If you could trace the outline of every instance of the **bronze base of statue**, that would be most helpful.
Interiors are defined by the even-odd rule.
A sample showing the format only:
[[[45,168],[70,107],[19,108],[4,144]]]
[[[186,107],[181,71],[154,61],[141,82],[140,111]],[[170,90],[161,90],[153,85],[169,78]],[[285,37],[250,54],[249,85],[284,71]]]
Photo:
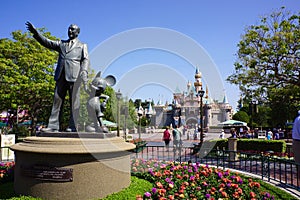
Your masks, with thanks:
[[[130,158],[131,150],[135,148],[135,145],[127,142],[121,137],[117,137],[112,133],[78,133],[62,132],[46,133],[42,132],[40,136],[26,137],[25,140],[10,147],[14,151],[16,162],[15,166],[14,185],[15,194],[27,195],[44,199],[63,199],[67,200],[80,199],[84,200],[93,199],[100,199],[105,197],[110,194],[118,192],[130,185]]]

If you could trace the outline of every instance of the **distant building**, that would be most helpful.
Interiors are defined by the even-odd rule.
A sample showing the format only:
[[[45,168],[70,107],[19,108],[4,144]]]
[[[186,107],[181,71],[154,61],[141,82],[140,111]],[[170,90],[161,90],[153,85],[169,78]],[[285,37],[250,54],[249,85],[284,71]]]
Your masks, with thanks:
[[[164,104],[160,101],[155,105],[153,107],[151,125],[158,127],[181,125],[185,125],[191,127],[197,127],[200,123],[200,97],[196,97],[196,87],[200,85],[202,90],[201,74],[197,68],[195,74],[195,83],[194,85],[190,82],[187,83],[186,91],[180,91],[178,87],[175,90],[173,94],[173,100],[171,104],[167,102]],[[203,120],[204,128],[208,129],[213,126],[216,126],[220,123],[228,120],[232,118],[233,109],[228,102],[225,94],[221,101],[211,99],[209,96],[209,92],[207,86],[206,89],[203,99],[202,97],[203,115]]]

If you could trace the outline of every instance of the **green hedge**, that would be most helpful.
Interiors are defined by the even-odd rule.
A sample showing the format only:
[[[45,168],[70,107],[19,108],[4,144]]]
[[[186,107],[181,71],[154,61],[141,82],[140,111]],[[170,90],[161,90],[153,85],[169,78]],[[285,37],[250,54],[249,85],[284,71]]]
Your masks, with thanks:
[[[286,152],[286,142],[283,140],[270,140],[252,139],[238,139],[237,144],[237,150],[240,151],[250,151],[248,150],[255,151],[263,152],[270,151],[284,153]],[[216,143],[213,149],[228,150],[228,139],[220,139],[218,140],[213,140],[208,142],[212,142]]]
[[[241,151],[248,151],[250,150],[255,151],[259,151],[263,152],[270,151],[284,153],[286,150],[286,145],[285,141],[281,140],[269,140],[251,139],[239,139],[237,145],[238,150]]]

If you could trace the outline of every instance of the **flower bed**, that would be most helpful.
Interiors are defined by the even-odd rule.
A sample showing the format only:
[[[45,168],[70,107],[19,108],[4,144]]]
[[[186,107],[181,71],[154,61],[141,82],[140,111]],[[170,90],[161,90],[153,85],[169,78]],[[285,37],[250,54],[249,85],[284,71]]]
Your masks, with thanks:
[[[153,160],[131,159],[132,174],[148,181],[154,186],[151,190],[151,185],[137,189],[137,186],[133,185],[129,191],[123,191],[129,193],[125,198],[123,193],[112,194],[110,199],[136,199],[140,200],[145,199],[162,200],[171,199],[188,199],[192,200],[201,199],[211,200],[240,199],[238,200],[248,199],[252,200],[257,199],[298,199],[284,192],[279,189],[264,183],[261,180],[249,178],[229,170],[224,170],[218,169],[197,163],[181,163],[183,164]],[[14,162],[0,162],[0,183],[9,182],[9,189],[2,187],[2,191],[0,191],[1,197],[13,197],[13,185],[11,184],[13,180]],[[145,183],[139,182],[139,186],[141,186]],[[146,191],[144,195],[142,191]],[[133,198],[130,197],[134,194]],[[6,184],[2,184],[4,187]]]
[[[191,200],[204,199],[212,200],[219,199],[248,199],[252,200],[257,199],[275,199],[272,195],[267,192],[261,190],[260,183],[253,181],[252,178],[246,178],[229,170],[225,170],[198,164],[200,163],[183,163],[163,162],[154,160],[148,161],[135,159],[137,160],[132,160],[132,173],[142,177],[154,184],[154,186],[151,191],[148,191],[143,194],[138,194],[136,199],[157,199],[162,200],[171,199],[193,199]]]
[[[15,162],[11,161],[12,162],[0,162],[0,183],[4,183],[9,181],[13,181],[14,174],[14,170]]]

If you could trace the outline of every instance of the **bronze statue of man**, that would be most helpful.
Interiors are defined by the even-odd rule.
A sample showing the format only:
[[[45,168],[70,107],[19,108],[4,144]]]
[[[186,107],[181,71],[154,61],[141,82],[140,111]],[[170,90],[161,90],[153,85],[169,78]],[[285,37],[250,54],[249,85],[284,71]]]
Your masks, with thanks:
[[[47,38],[40,34],[34,26],[29,21],[26,24],[28,30],[32,33],[34,38],[42,45],[45,47],[59,52],[59,56],[56,69],[54,78],[56,82],[54,98],[51,114],[47,128],[42,129],[42,131],[47,132],[52,132],[65,131],[60,128],[60,124],[63,112],[63,106],[67,91],[69,93],[70,101],[70,110],[69,127],[65,130],[68,132],[77,132],[76,125],[76,119],[78,118],[79,114],[80,98],[79,100],[80,88],[80,84],[78,84],[82,82],[86,85],[88,77],[88,73],[89,59],[87,45],[83,43],[77,38],[80,32],[80,28],[76,24],[71,24],[68,29],[68,33],[69,39],[67,40],[54,41]]]

